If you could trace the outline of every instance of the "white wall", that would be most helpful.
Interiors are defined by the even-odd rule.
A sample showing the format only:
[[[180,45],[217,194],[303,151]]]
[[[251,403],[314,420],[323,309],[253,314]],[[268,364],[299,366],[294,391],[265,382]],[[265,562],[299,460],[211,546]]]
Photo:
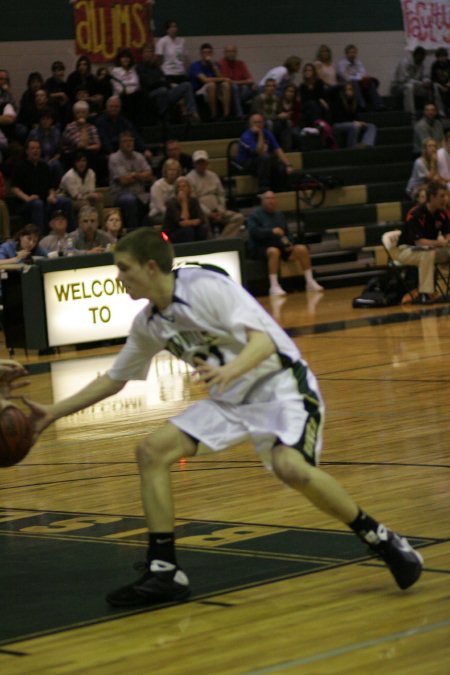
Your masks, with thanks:
[[[257,82],[272,66],[279,65],[290,55],[299,55],[304,62],[313,60],[318,46],[323,43],[327,44],[331,47],[335,62],[342,57],[344,47],[350,43],[355,43],[359,50],[359,54],[369,74],[377,77],[380,81],[380,92],[387,95],[396,64],[404,55],[404,34],[400,30],[390,32],[322,33],[222,36],[203,36],[186,38],[187,47],[193,61],[197,58],[199,45],[203,42],[211,42],[215,49],[217,58],[221,58],[223,47],[228,43],[237,43],[239,55],[248,65]],[[27,75],[32,71],[40,71],[45,79],[50,75],[50,65],[55,59],[60,59],[66,64],[67,74],[72,70],[76,59],[73,41],[54,41],[8,42],[0,44],[0,66],[10,70],[14,95],[19,99],[26,86]],[[434,58],[430,54],[429,63]]]

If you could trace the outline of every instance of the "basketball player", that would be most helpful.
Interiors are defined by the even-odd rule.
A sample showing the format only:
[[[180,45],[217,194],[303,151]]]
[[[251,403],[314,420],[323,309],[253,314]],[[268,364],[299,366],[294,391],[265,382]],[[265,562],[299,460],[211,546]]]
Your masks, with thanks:
[[[279,479],[301,493],[320,509],[350,527],[360,539],[385,561],[400,588],[406,589],[419,578],[422,568],[422,557],[402,538],[361,510],[335,479],[318,468],[324,408],[316,380],[295,345],[282,329],[242,287],[220,273],[200,268],[185,268],[172,272],[173,250],[171,245],[150,228],[140,228],[119,240],[114,253],[120,279],[132,299],[146,298],[150,302],[135,318],[127,341],[110,370],[74,395],[50,407],[31,403],[36,436],[53,421],[89,406],[119,391],[129,379],[146,379],[152,357],[164,349],[195,367],[199,379],[209,389],[209,397],[192,405],[139,443],[137,449],[143,503],[149,530],[149,545],[145,572],[139,579],[110,593],[106,600],[113,606],[136,607],[167,601],[180,601],[190,596],[189,580],[177,563],[174,535],[174,511],[169,468],[183,457],[194,457],[201,442],[216,452],[250,438],[257,451]]]

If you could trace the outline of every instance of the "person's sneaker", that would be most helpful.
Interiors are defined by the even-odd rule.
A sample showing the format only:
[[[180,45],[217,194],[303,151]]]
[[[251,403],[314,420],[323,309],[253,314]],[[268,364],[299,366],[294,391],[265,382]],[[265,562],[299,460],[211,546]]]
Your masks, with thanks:
[[[310,292],[320,292],[324,291],[324,288],[314,280],[313,281],[307,284],[306,286],[306,290]]]
[[[406,538],[401,537],[383,525],[379,525],[376,534],[378,541],[377,543],[368,542],[372,552],[381,557],[389,568],[399,587],[404,590],[411,586],[417,581],[421,574],[423,565],[423,559],[421,555],[413,549]]]
[[[106,597],[106,602],[115,607],[137,607],[173,601],[179,602],[186,599],[190,594],[189,580],[184,572],[173,564],[158,560],[153,560],[150,565],[139,563],[134,568],[146,570],[142,576],[131,584],[124,586],[109,593]]]
[[[274,296],[282,296],[286,295],[286,291],[280,286],[279,285],[275,285],[270,287],[269,295]]]

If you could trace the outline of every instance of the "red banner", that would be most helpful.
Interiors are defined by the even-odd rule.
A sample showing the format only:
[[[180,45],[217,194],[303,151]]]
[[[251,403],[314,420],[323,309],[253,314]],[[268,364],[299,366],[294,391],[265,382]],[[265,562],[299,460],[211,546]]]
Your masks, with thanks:
[[[118,49],[129,48],[135,56],[139,54],[144,44],[151,40],[151,33],[150,29],[153,0],[70,0],[73,5],[75,28],[76,53],[86,55],[94,62],[103,62],[113,60]]]

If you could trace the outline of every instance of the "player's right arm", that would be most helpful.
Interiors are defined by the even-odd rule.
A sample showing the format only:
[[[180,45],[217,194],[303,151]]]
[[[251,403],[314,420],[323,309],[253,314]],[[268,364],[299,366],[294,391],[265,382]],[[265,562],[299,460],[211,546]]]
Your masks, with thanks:
[[[104,374],[91,382],[85,387],[75,394],[53,405],[43,405],[27,400],[26,401],[31,411],[30,421],[33,427],[35,440],[44,429],[59,418],[72,414],[90,406],[116,393],[122,389],[127,381],[117,381],[110,378],[108,374]]]

